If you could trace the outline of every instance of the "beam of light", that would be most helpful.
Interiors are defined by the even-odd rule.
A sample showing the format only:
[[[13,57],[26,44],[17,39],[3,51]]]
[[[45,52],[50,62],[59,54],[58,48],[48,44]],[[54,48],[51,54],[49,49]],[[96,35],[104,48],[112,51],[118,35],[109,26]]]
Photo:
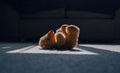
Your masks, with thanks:
[[[96,53],[89,51],[78,48],[73,48],[78,51],[73,51],[67,50],[63,51],[53,50],[43,50],[41,47],[37,46],[28,46],[26,47],[14,50],[8,51],[5,53],[25,53],[38,54],[69,54],[82,55],[98,55],[98,53]]]
[[[35,46],[29,46],[27,47],[22,48],[15,50],[9,51],[6,53],[21,53],[32,48],[33,47]]]
[[[97,49],[106,50],[114,52],[116,52],[120,53],[120,45],[109,45],[97,44],[80,44],[80,46],[92,47]]]

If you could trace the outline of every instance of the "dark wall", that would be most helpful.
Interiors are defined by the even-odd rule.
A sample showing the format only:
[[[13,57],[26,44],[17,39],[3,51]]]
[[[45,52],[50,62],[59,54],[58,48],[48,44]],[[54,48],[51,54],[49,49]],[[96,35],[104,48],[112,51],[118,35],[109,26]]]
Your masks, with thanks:
[[[120,40],[120,8],[117,10],[116,11],[114,21],[115,26],[114,24],[115,28],[115,37],[116,35],[115,40],[117,40],[115,41]]]
[[[81,30],[82,35],[80,37],[81,40],[91,40],[95,39],[104,40],[109,39],[107,40],[112,40],[117,39],[115,40],[120,40],[119,35],[120,37],[120,33],[119,26],[120,26],[119,21],[119,11],[116,13],[114,12],[120,8],[120,1],[118,0],[79,0],[5,0],[1,0],[0,5],[0,34],[0,41],[24,41],[28,40],[32,41],[36,40],[37,41],[39,37],[43,35],[49,31],[51,29],[56,30],[61,24],[65,23],[76,24],[80,27],[81,27],[82,31]],[[105,20],[104,19],[99,21],[98,19],[97,21],[90,19],[89,21],[89,19],[84,21],[84,19],[79,19],[81,20],[75,19],[76,20],[72,19],[73,20],[67,19],[52,19],[48,19],[44,21],[44,19],[40,20],[34,19],[33,20],[29,19],[21,19],[22,15],[25,14],[32,14],[36,13],[40,11],[47,11],[57,9],[61,9],[61,8],[65,10],[71,10],[84,11],[88,11],[98,13],[109,14],[113,15],[113,17],[114,19]],[[113,20],[115,21],[113,25]],[[98,24],[100,25],[95,25]],[[100,29],[102,28],[103,30]],[[93,36],[88,36],[91,35]],[[105,38],[102,38],[103,37]]]
[[[0,5],[0,34],[1,32],[0,36],[0,40],[4,40],[8,41],[15,40],[13,41],[17,40],[17,25],[19,21],[19,17],[17,11],[16,13],[16,9],[15,11],[11,6],[6,3],[2,1]]]
[[[8,4],[12,6],[13,8],[17,10],[21,13],[30,13],[43,10],[49,10],[53,9],[64,8],[68,10],[75,10],[92,11],[96,12],[109,13],[113,13],[114,11],[115,10],[119,8],[120,6],[120,1],[118,0],[7,0]]]

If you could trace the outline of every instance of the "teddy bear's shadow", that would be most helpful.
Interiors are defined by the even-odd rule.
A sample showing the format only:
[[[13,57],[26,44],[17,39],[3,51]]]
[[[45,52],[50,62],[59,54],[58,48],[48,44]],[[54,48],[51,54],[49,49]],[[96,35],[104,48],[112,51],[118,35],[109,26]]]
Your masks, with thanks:
[[[55,48],[51,49],[46,49],[40,48],[40,50],[44,50],[55,51],[53,50],[60,51],[66,51],[77,52],[81,52],[81,50],[79,48],[75,49],[77,48],[69,49],[59,49]]]

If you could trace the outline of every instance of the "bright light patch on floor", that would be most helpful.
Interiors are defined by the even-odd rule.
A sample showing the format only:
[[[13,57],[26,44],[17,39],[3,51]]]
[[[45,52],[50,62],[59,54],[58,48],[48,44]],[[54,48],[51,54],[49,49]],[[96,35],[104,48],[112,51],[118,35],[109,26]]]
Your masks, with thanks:
[[[114,52],[116,52],[120,53],[120,45],[106,45],[94,44],[80,44],[80,46],[82,46],[94,48],[102,50],[106,50]]]
[[[73,48],[78,51],[73,51],[67,50],[63,51],[53,50],[44,50],[42,49],[38,46],[28,46],[26,47],[14,50],[8,51],[5,53],[27,53],[40,54],[74,54],[78,55],[76,54],[81,55],[98,55],[98,53],[96,53],[89,51],[78,48]]]

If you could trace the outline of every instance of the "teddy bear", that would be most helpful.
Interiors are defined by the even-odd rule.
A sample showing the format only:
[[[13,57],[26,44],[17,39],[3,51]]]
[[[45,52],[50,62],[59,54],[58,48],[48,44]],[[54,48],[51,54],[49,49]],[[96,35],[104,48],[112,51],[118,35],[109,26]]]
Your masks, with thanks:
[[[78,42],[78,40],[80,32],[80,28],[75,25],[73,25],[63,24],[58,30],[57,29],[55,34],[53,30],[51,30],[46,34],[40,38],[39,42],[39,46],[44,49],[53,50],[53,49],[62,50],[71,50],[75,47],[77,46]]]

